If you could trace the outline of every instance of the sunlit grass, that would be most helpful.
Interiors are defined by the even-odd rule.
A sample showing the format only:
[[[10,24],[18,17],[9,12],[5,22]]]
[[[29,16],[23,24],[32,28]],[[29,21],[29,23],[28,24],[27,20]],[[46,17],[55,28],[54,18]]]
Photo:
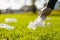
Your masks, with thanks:
[[[15,18],[19,21],[16,23],[8,23],[10,25],[14,26],[16,28],[13,30],[7,30],[2,28],[2,30],[0,27],[0,40],[6,39],[7,40],[60,40],[60,16],[53,16],[55,15],[48,16],[48,18],[52,18],[47,22],[50,22],[52,24],[49,26],[45,26],[44,28],[40,27],[37,27],[36,30],[28,29],[27,26],[30,21],[34,21],[34,19],[39,15],[27,13],[26,14],[24,13],[22,14],[1,14],[0,17],[0,23],[7,23],[4,21],[6,17],[7,18]],[[53,14],[55,13],[54,11]],[[58,11],[58,13],[59,13],[59,12]]]

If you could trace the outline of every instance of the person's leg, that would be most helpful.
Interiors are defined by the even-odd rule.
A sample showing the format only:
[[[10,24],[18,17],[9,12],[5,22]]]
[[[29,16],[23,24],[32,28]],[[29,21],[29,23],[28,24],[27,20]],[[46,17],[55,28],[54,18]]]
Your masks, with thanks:
[[[49,0],[49,1],[46,7],[43,8],[39,14],[41,14],[37,17],[39,18],[40,15],[40,18],[41,20],[39,21],[43,20],[41,21],[45,20],[48,15],[50,15],[55,6],[55,5],[58,0]],[[53,2],[53,3],[52,4],[52,2]],[[37,21],[37,20],[36,19],[36,21]]]
[[[27,27],[33,27],[34,29],[39,26],[44,26],[44,24],[43,23],[47,16],[51,14],[52,10],[53,10],[55,5],[57,1],[58,0],[53,1],[55,0],[50,0],[48,3],[47,7],[43,8],[40,13],[40,15],[36,18],[37,19],[33,21],[35,22],[31,22],[33,23]],[[53,2],[53,3],[52,4],[52,2]]]
[[[46,18],[47,16],[51,14],[52,10],[51,8],[46,7],[42,9],[39,16],[37,17],[33,23],[36,25],[39,24],[42,26],[44,26],[44,24],[42,24]]]
[[[45,20],[47,16],[51,14],[52,10],[53,9],[49,8],[45,7],[47,8],[43,8],[40,13],[40,15],[33,21],[35,22],[31,22],[28,26],[29,28],[36,29],[36,27],[40,26],[43,27],[45,26],[44,21]]]

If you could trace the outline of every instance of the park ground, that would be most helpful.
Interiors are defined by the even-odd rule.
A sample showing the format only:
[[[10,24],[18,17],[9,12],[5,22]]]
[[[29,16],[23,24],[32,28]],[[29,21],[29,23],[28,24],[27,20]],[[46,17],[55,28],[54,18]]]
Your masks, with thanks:
[[[19,14],[14,13],[16,14],[0,14],[0,23],[5,23],[9,25],[14,26],[14,30],[9,30],[2,28],[0,28],[0,40],[60,40],[60,13],[59,15],[60,12],[58,11],[53,11],[51,15],[46,18],[50,18],[50,20],[46,20],[46,22],[50,22],[51,24],[52,25],[47,25],[44,27],[37,27],[35,30],[29,29],[27,27],[30,21],[34,21],[38,15],[36,14],[32,14],[32,12],[27,12]],[[17,23],[7,23],[3,20],[5,20],[5,18],[16,18],[17,19]]]

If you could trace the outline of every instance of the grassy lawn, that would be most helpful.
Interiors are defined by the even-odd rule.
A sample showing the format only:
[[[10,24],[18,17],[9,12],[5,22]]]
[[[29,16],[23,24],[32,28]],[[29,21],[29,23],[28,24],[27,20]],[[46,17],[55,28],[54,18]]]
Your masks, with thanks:
[[[8,24],[4,21],[6,17],[7,18],[15,18],[19,21],[16,23],[7,23],[10,25],[14,26],[16,28],[13,30],[8,30],[1,28],[0,29],[0,40],[4,40],[2,39],[9,40],[60,40],[60,16],[55,14],[56,15],[52,15],[48,16],[48,18],[52,18],[48,21],[52,24],[49,26],[46,25],[43,29],[43,27],[37,27],[36,30],[28,29],[27,26],[30,21],[34,21],[34,19],[39,15],[27,13],[26,14],[24,13],[22,14],[1,14],[0,17],[0,23],[4,23]],[[52,12],[52,14],[56,13],[60,13],[60,12]],[[48,22],[47,19],[46,22]]]

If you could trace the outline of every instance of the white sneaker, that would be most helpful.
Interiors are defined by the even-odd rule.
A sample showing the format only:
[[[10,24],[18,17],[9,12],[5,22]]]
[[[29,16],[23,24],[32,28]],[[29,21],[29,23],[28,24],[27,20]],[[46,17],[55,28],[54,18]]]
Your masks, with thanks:
[[[32,22],[30,22],[28,26],[29,29],[36,29],[38,27],[44,27],[46,25],[44,24],[46,23],[42,22],[36,24]]]
[[[45,22],[44,21],[37,24],[39,25],[36,26],[43,27],[45,26]]]
[[[36,29],[36,26],[32,23],[34,22],[30,22],[28,25],[29,30],[30,29],[34,29],[32,30]]]
[[[38,17],[34,22],[30,22],[28,26],[28,28],[35,29],[37,28],[35,27],[41,26],[39,27],[44,27],[45,23],[44,24],[43,19],[42,21],[39,15]]]

